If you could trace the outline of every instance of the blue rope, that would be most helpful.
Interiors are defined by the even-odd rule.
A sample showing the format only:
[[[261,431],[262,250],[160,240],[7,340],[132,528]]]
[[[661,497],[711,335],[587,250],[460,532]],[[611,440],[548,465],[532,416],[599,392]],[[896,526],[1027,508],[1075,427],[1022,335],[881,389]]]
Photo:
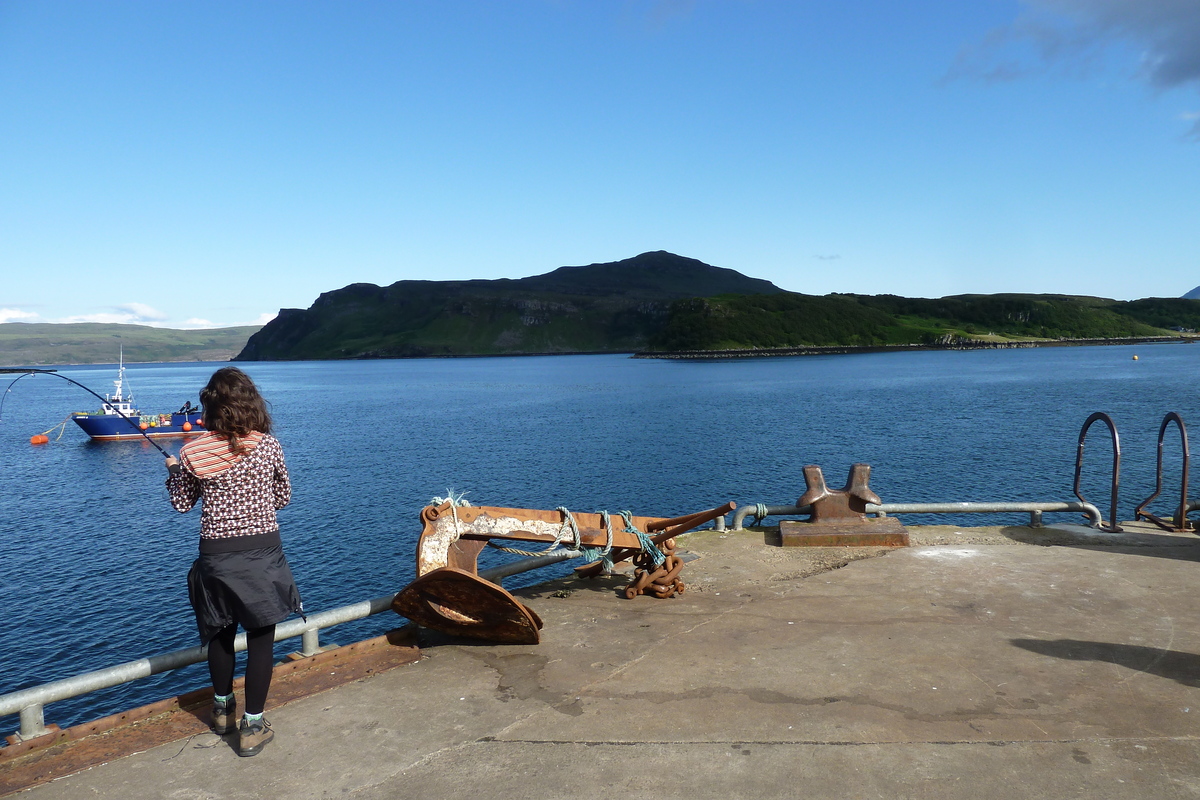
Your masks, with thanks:
[[[556,507],[557,511],[564,515],[564,523],[569,526],[572,532],[572,541],[565,544],[566,549],[580,552],[584,560],[589,563],[597,561],[601,562],[605,574],[611,573],[614,564],[611,558],[612,540],[612,528],[606,511],[599,512],[606,523],[608,534],[608,540],[604,548],[596,548],[583,545],[576,520],[570,510],[565,507]],[[556,539],[555,546],[559,543]]]
[[[632,511],[619,511],[626,524],[625,532],[635,534],[637,537],[641,546],[642,552],[650,557],[654,567],[660,566],[665,560],[666,556],[653,541],[650,536],[637,529],[632,523]]]
[[[603,555],[608,555],[612,551],[613,531],[610,514],[605,510],[599,512],[606,530],[607,534],[606,544],[602,551]]]
[[[610,574],[615,566],[611,556],[613,533],[610,514],[604,510],[598,512],[606,528],[607,534],[606,544],[603,548],[581,547],[584,559],[589,562],[601,561],[603,574]]]
[[[564,522],[568,524],[573,534],[573,540],[571,544],[567,546],[567,549],[574,550],[581,550],[581,540],[578,526],[570,510],[565,507],[557,507],[556,510],[564,515]],[[557,539],[555,545],[559,544]]]

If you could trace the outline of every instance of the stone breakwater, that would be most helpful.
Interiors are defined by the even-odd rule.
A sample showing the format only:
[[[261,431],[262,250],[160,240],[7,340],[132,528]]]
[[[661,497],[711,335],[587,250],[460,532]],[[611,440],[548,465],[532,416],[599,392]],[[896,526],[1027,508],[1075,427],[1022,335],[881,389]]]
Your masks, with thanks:
[[[780,348],[759,348],[664,352],[644,351],[633,354],[633,358],[684,359],[739,359],[743,358],[902,352],[926,350],[962,350],[1007,349],[1061,346],[1093,346],[1193,342],[1193,337],[1164,336],[1160,337],[1143,337],[1010,341],[993,341],[962,339],[958,338],[934,343],[860,346],[850,345],[824,346],[803,346]]]

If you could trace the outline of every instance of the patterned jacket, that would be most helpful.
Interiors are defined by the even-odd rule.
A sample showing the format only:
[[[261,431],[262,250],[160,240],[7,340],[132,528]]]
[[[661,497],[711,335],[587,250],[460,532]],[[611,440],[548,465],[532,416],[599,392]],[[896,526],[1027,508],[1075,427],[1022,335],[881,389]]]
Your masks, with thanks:
[[[168,476],[166,484],[173,507],[182,514],[202,500],[201,529],[201,552],[213,552],[279,543],[276,511],[290,502],[291,488],[281,444],[270,434],[254,433],[242,440],[251,450],[244,454],[235,453],[224,436],[209,431],[184,445],[179,458],[182,469]],[[239,537],[255,537],[250,541]]]

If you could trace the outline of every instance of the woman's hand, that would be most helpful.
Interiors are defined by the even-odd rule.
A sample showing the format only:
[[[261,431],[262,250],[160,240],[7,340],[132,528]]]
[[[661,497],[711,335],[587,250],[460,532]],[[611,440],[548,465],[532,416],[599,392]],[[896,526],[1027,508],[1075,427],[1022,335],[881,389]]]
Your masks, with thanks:
[[[173,456],[168,456],[165,461],[166,468],[170,474],[176,474],[180,472],[182,468],[177,458]]]

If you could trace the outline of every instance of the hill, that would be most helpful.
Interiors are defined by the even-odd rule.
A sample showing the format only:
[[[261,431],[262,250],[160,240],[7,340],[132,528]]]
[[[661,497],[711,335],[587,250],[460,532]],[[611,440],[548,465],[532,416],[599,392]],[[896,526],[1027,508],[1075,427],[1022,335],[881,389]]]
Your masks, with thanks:
[[[721,294],[774,294],[783,291],[767,281],[659,250],[616,262],[560,268],[546,274],[518,279],[451,281],[400,281],[385,287],[360,283],[322,294],[308,310],[286,309],[250,339],[236,360],[292,360],[546,353],[629,352],[645,348],[665,323],[671,302],[683,298]]]
[[[1078,339],[1112,339],[1174,335],[1200,329],[1200,300],[1152,298],[1128,302],[1081,296],[1008,294],[1000,295],[964,295],[933,299],[841,294],[819,296],[785,293],[762,296],[727,296],[681,300],[672,305],[665,325],[651,341],[652,351],[692,351],[819,346],[875,346],[901,344],[927,344],[971,341],[990,342]]]
[[[12,322],[0,324],[0,366],[30,366],[115,363],[123,347],[125,361],[129,363],[181,361],[227,361],[239,352],[259,326],[188,330],[177,330],[137,325],[90,323],[61,324]]]

